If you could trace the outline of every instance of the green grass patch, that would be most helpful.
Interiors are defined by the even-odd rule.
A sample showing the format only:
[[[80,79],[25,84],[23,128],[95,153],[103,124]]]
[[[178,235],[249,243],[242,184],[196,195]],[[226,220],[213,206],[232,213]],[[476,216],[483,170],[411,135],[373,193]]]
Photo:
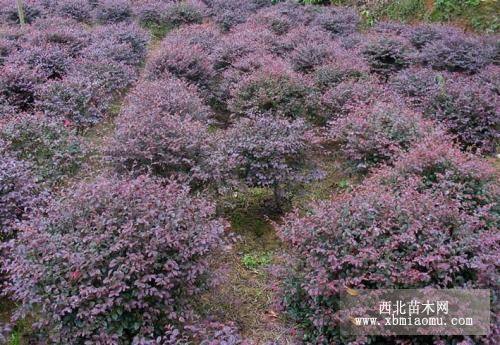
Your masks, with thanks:
[[[269,265],[272,261],[272,257],[270,253],[256,253],[252,254],[250,253],[244,255],[241,261],[242,261],[243,266],[248,269],[253,270],[257,269],[260,267]]]

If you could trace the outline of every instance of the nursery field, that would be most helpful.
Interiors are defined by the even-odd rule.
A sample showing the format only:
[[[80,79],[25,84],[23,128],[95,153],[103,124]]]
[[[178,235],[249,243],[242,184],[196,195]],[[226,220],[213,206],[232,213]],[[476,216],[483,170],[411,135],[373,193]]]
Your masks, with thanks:
[[[0,0],[0,344],[269,345],[307,344],[500,345],[500,150],[500,45],[496,4],[465,1],[457,8],[454,1],[386,1],[384,7],[366,7],[369,1],[332,1],[335,5],[317,5],[322,1],[228,0]],[[354,336],[341,331],[340,294],[366,289],[490,289],[490,332],[486,335]],[[437,23],[453,19],[456,11],[459,25]]]

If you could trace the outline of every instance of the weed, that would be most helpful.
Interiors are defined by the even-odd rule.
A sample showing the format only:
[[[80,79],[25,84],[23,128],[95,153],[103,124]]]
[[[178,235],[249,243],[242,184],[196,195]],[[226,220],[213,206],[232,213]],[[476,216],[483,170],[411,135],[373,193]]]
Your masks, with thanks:
[[[267,253],[263,253],[261,254],[245,254],[242,259],[242,263],[245,268],[252,270],[254,270],[262,266],[266,266],[270,264],[272,259],[271,254]]]

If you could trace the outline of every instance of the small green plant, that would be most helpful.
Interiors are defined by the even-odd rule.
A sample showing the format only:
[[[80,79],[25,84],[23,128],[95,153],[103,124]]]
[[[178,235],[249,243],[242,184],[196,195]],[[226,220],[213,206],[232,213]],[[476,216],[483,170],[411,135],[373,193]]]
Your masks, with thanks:
[[[142,26],[148,30],[149,30],[152,36],[155,40],[160,40],[164,37],[165,37],[168,32],[172,29],[170,26],[164,24],[160,24],[150,21],[151,22],[146,22],[142,23]]]
[[[254,270],[262,266],[266,266],[270,264],[271,262],[271,254],[267,253],[263,253],[261,254],[245,254],[242,259],[242,263],[245,268],[252,270]]]
[[[340,189],[346,189],[350,188],[350,184],[349,180],[345,179],[341,179],[343,180],[340,180],[337,184]]]
[[[15,332],[11,334],[10,338],[9,345],[20,345],[21,343],[21,336],[19,332]]]

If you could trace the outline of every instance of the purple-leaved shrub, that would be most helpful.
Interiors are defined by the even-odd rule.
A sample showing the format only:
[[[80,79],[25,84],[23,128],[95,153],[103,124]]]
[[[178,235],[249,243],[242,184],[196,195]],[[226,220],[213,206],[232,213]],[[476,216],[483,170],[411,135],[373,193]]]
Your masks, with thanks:
[[[122,111],[130,114],[129,119],[132,121],[134,117],[146,113],[156,113],[160,116],[167,115],[175,115],[181,118],[189,117],[201,122],[207,123],[212,115],[210,109],[204,104],[197,91],[196,87],[176,78],[173,77],[165,80],[149,81],[143,81],[135,86],[135,87],[128,95],[126,101],[126,106]]]
[[[500,254],[498,229],[499,221],[497,203],[499,192],[494,171],[487,163],[464,153],[444,142],[429,138],[407,153],[393,166],[381,170],[352,191],[313,205],[307,214],[296,211],[287,216],[279,227],[279,235],[295,249],[301,263],[300,269],[292,276],[291,283],[285,291],[284,306],[304,325],[308,341],[321,344],[354,341],[339,332],[339,297],[346,287],[356,289],[399,288],[491,288],[498,279],[498,265],[493,257]],[[490,337],[466,338],[471,344],[494,344],[495,330]],[[359,340],[361,344],[369,343],[370,339]]]
[[[500,118],[499,114],[500,104],[498,94],[488,85],[479,80],[467,78],[451,78],[443,82],[439,90],[430,95],[425,112],[428,117],[442,122],[449,130],[452,134],[456,135],[463,148],[468,149],[478,150],[484,153],[494,153],[498,144],[499,134]]]
[[[412,45],[416,47],[417,49],[421,49],[430,43],[441,40],[448,35],[457,33],[453,32],[449,27],[433,24],[427,24],[425,25],[419,25],[414,27],[410,27],[405,34],[408,38]]]
[[[53,10],[62,17],[69,18],[76,20],[79,22],[91,23],[92,19],[92,6],[89,0],[64,0],[58,1],[55,5]]]
[[[31,166],[26,162],[16,159],[8,150],[5,143],[0,138],[0,242],[6,241],[14,236],[16,231],[16,227],[37,204],[37,197],[40,191],[30,170]],[[2,275],[3,267],[0,271],[0,278]]]
[[[180,26],[184,24],[201,24],[203,20],[206,15],[207,9],[205,5],[199,0],[188,0],[190,1],[176,2],[172,2],[167,6],[163,15],[164,24],[170,27],[175,27]]]
[[[346,35],[356,32],[358,26],[360,22],[360,18],[356,11],[350,8],[334,7],[330,7],[326,9],[315,18],[312,24],[317,25],[326,31],[335,36]]]
[[[248,0],[205,0],[209,8],[209,13],[215,22],[220,26],[222,30],[227,31],[229,30],[238,24],[245,22],[251,13],[255,12],[259,6],[254,0],[246,1]]]
[[[361,107],[347,117],[343,117],[330,123],[328,135],[329,139],[338,145],[345,158],[359,171],[365,171],[380,164],[390,162],[402,152],[407,151],[424,136],[432,134],[432,124],[423,120],[421,115],[404,108],[401,104],[392,104],[376,103],[367,107]]]
[[[94,16],[97,22],[104,24],[116,23],[130,20],[132,16],[132,9],[129,1],[125,0],[99,0],[94,10]]]
[[[146,103],[137,105],[132,105],[130,109],[125,108],[116,119],[116,130],[114,136],[107,146],[106,153],[107,159],[117,171],[122,173],[131,172],[135,174],[140,174],[146,172],[161,176],[182,175],[191,181],[196,177],[195,170],[201,160],[210,153],[207,126],[202,122],[195,120],[199,113],[191,114],[187,112],[191,109],[179,109],[185,105],[189,105],[196,112],[197,106],[192,104],[182,104],[186,101],[182,99],[162,100],[160,104],[149,96],[145,99],[137,93],[133,93],[130,99],[139,101],[150,100],[154,102],[149,108]],[[161,90],[165,95],[176,92],[172,87],[176,84],[172,84]],[[137,108],[145,111],[135,112]],[[136,92],[143,92],[139,87]]]
[[[4,140],[9,150],[19,159],[29,162],[32,167],[33,174],[37,176],[39,181],[54,183],[65,177],[74,175],[80,168],[84,159],[89,151],[87,144],[75,134],[73,129],[64,126],[62,122],[42,116],[24,114],[15,118],[9,120],[0,130],[0,139]]]
[[[321,96],[321,115],[324,123],[325,122],[346,116],[355,111],[360,107],[371,104],[383,95],[384,90],[377,82],[369,78],[357,80],[355,79],[349,79],[327,88]]]
[[[408,66],[410,62],[410,50],[406,42],[400,39],[392,38],[376,38],[372,43],[367,44],[362,53],[370,66],[373,72],[386,76],[393,72],[396,72]]]
[[[91,44],[82,52],[82,55],[93,60],[99,60],[104,58],[114,60],[118,62],[134,66],[138,66],[142,64],[145,58],[147,50],[147,46],[149,39],[148,35],[145,31],[135,24],[130,23],[126,24],[122,24],[104,25],[97,28],[92,32]]]
[[[265,187],[273,189],[276,207],[280,208],[292,187],[300,183],[316,177],[311,169],[308,154],[312,151],[314,139],[312,135],[307,132],[307,126],[302,119],[292,121],[283,118],[275,117],[270,114],[259,114],[240,119],[216,138],[216,150],[210,158],[212,160],[211,164],[227,169],[229,174],[240,180],[248,187]]]
[[[18,15],[17,3],[9,0],[2,0],[0,3],[0,21],[3,23],[14,24],[18,25],[20,21]],[[25,23],[32,23],[37,19],[43,16],[43,9],[38,0],[28,0],[23,2],[23,7],[25,19]]]
[[[331,55],[332,47],[326,44],[319,44],[315,42],[305,42],[297,46],[290,55],[290,61],[292,66],[295,71],[304,72],[308,72],[312,70],[317,66],[322,65]]]
[[[445,76],[431,69],[425,68],[415,67],[413,68],[405,69],[392,76],[389,82],[392,88],[408,99],[409,103],[416,106],[421,106],[426,104],[431,96],[440,92],[444,84]]]
[[[164,77],[168,78],[170,74],[203,88],[207,86],[211,81],[215,74],[209,54],[200,45],[187,43],[182,38],[174,35],[169,35],[162,43],[161,47],[151,58],[146,66],[146,74],[149,79],[158,79]]]
[[[21,64],[7,64],[0,67],[0,100],[3,104],[18,112],[27,111],[31,110],[34,104],[37,85],[43,81],[43,74],[38,68],[32,69],[25,65]]]
[[[424,46],[419,55],[419,59],[423,64],[428,65],[437,70],[447,70],[453,72],[460,72],[475,73],[492,61],[493,53],[489,46],[479,38],[470,37],[460,33],[450,32],[440,40],[435,40]]]
[[[244,76],[231,88],[230,92],[231,98],[229,104],[229,109],[237,115],[243,115],[254,112],[265,112],[269,111],[292,119],[301,118],[308,119],[313,121],[317,121],[318,105],[318,98],[316,92],[302,76],[294,72],[288,65],[279,63],[273,63]]]
[[[349,60],[336,58],[332,61],[315,68],[313,75],[315,85],[322,90],[325,90],[329,88],[334,87],[345,81],[352,80],[357,81],[368,76],[369,68],[361,59],[354,57],[350,57]]]
[[[58,44],[52,44],[48,43],[36,45],[32,45],[31,43],[21,45],[16,52],[11,54],[7,59],[6,64],[13,64],[24,63],[31,69],[41,73],[42,77],[45,79],[59,79],[64,76],[72,61],[69,53]]]
[[[68,76],[61,80],[48,81],[37,90],[37,100],[36,105],[39,110],[49,117],[58,118],[65,118],[73,125],[80,127],[91,125],[100,121],[104,116],[104,111],[107,105],[100,102],[102,96],[97,89],[93,87],[93,81],[88,78],[77,76]]]
[[[13,320],[33,312],[41,317],[32,325],[44,341],[68,344],[78,344],[86,342],[105,344],[141,343],[140,339],[154,339],[165,334],[168,328],[181,328],[192,315],[189,300],[202,286],[207,268],[206,257],[221,245],[225,223],[214,216],[215,206],[202,199],[190,196],[188,188],[175,182],[161,181],[142,176],[131,180],[120,180],[116,178],[99,178],[93,183],[82,183],[63,192],[61,199],[53,200],[42,212],[38,212],[24,224],[16,239],[7,244],[8,255],[4,262],[4,267],[10,279],[4,292],[20,303]]]

